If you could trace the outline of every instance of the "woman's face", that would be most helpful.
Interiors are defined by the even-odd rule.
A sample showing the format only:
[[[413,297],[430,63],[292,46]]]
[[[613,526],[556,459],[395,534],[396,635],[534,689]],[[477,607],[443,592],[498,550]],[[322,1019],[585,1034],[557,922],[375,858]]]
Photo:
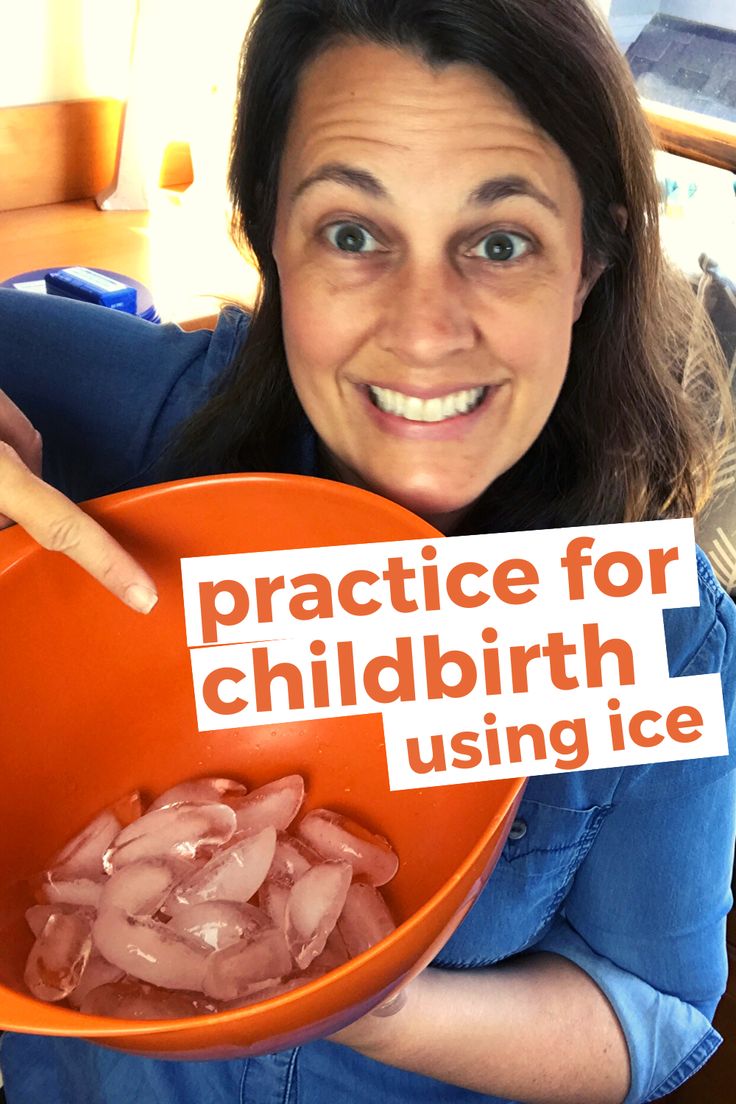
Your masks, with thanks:
[[[457,63],[435,72],[411,54],[367,43],[334,45],[312,63],[303,76],[282,159],[274,250],[280,279],[285,348],[294,388],[339,477],[391,498],[448,531],[481,492],[529,449],[550,415],[565,377],[573,326],[589,288],[582,280],[582,201],[573,171],[563,152],[516,107],[505,88],[477,67]]]

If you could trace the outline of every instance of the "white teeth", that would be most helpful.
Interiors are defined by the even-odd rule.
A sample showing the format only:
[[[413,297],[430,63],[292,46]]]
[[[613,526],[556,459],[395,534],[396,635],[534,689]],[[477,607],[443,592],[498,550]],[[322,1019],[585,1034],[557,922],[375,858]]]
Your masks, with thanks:
[[[424,406],[424,420],[430,422],[437,422],[442,420],[443,414],[443,400],[440,398],[433,398],[425,401]]]
[[[477,407],[487,391],[485,387],[478,387],[453,393],[447,396],[425,399],[384,388],[370,386],[369,390],[376,406],[385,412],[394,414],[408,420],[420,422],[438,422],[471,411]]]
[[[403,408],[396,411],[399,415],[411,420],[418,421],[423,420],[424,401],[417,397],[411,396],[404,399],[403,404]]]

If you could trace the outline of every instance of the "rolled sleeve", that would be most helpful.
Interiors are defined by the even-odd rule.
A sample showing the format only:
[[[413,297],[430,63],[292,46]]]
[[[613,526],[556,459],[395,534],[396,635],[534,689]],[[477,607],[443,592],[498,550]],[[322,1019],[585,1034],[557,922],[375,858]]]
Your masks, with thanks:
[[[624,1104],[643,1104],[671,1093],[706,1062],[723,1040],[706,1015],[693,1005],[672,994],[660,992],[642,979],[616,965],[613,961],[595,952],[567,921],[560,919],[534,950],[558,954],[575,963],[593,979],[612,1005],[624,1033],[629,1051],[631,1070],[630,1088]]]
[[[730,888],[736,815],[736,774],[732,768],[719,778],[657,800],[627,799],[609,813],[593,848],[579,870],[558,921],[534,948],[562,955],[583,968],[607,996],[620,1022],[629,1047],[632,1086],[625,1104],[639,1104],[670,1093],[704,1063],[722,1040],[709,1024],[727,982],[726,918],[733,902]]]

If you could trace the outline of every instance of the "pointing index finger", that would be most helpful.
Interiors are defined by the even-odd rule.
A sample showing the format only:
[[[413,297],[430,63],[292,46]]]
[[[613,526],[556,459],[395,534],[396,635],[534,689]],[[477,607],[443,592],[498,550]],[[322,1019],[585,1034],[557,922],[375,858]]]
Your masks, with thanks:
[[[143,568],[95,521],[58,491],[36,477],[6,445],[0,449],[0,511],[19,524],[44,548],[67,555],[113,594],[138,612],[147,613],[154,607],[158,598],[155,585]]]

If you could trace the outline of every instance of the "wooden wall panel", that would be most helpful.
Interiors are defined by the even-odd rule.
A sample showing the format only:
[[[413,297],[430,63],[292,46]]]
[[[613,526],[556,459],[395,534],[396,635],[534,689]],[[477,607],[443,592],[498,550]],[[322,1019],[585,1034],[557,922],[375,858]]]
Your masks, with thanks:
[[[0,211],[91,197],[110,183],[114,170],[122,110],[122,102],[114,99],[89,99],[0,109]]]
[[[30,207],[92,197],[109,185],[113,178],[123,107],[120,100],[99,98],[0,109],[0,211]],[[192,183],[192,168],[188,144],[173,141],[164,150],[160,183],[165,186],[179,186]]]

